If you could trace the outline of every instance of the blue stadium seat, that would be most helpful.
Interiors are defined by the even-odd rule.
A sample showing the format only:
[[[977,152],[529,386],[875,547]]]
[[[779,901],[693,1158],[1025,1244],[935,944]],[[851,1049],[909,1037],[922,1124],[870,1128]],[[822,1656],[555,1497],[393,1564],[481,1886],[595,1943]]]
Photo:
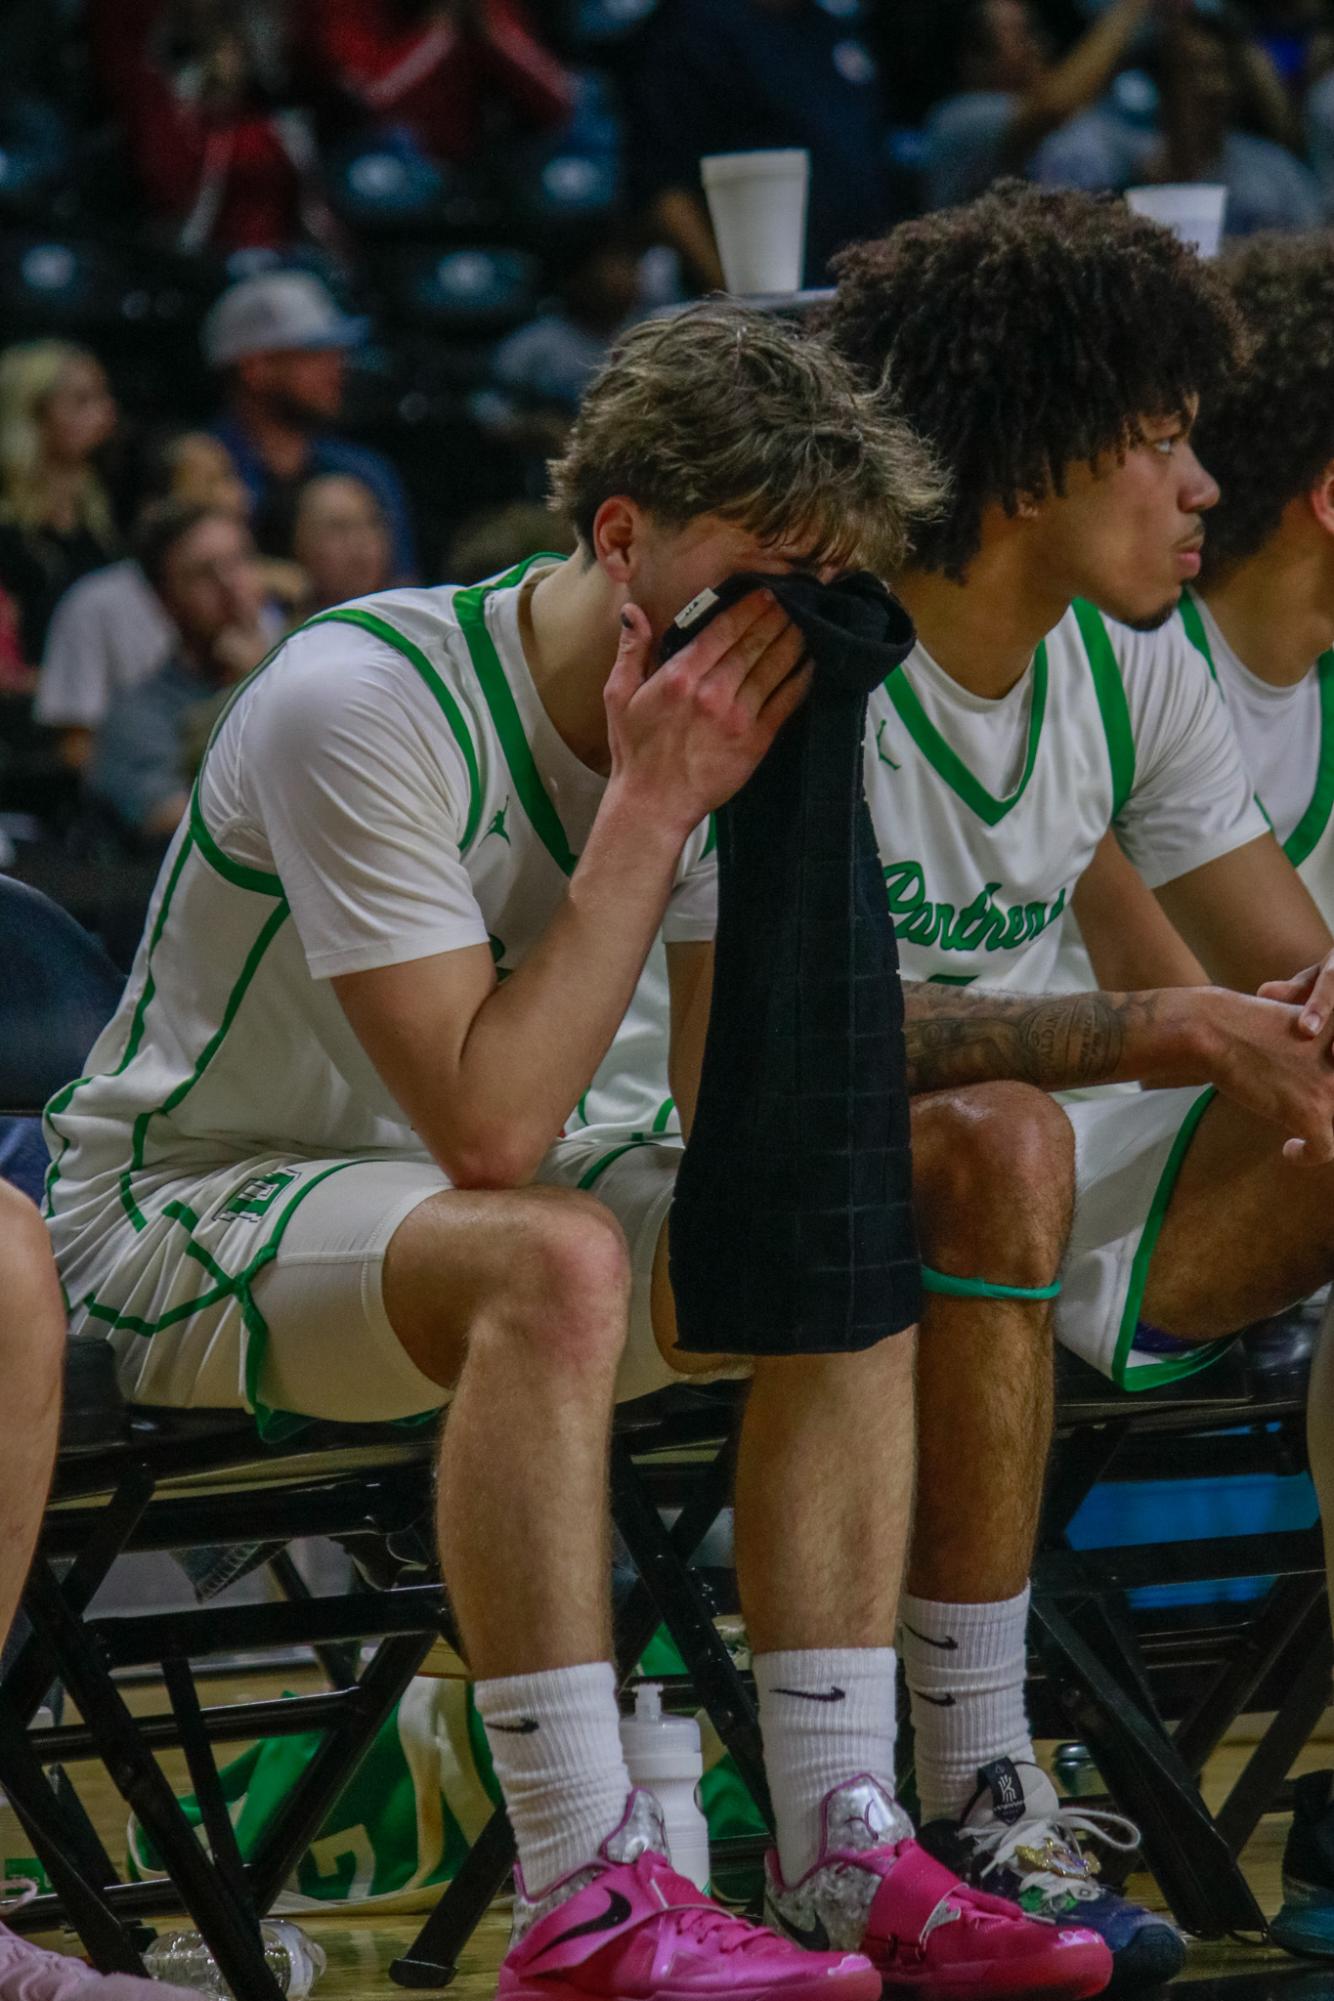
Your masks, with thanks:
[[[0,283],[5,301],[7,330],[15,337],[55,335],[90,339],[128,333],[140,342],[146,333],[179,330],[194,323],[206,302],[207,268],[151,249],[105,244],[63,235],[14,232],[0,237]]]
[[[428,323],[441,332],[472,336],[497,334],[526,320],[536,309],[541,277],[541,264],[535,256],[510,248],[476,246],[451,250],[442,255],[424,251],[402,255],[394,269],[396,300],[399,310],[419,323]]]
[[[584,224],[609,214],[619,206],[622,190],[622,172],[616,157],[562,150],[535,164],[534,169],[522,178],[515,195],[523,214],[539,222]]]
[[[570,40],[576,49],[590,51],[611,47],[626,40],[644,25],[658,9],[661,0],[573,0],[569,30]]]
[[[333,157],[328,174],[331,201],[348,225],[370,235],[421,234],[425,231],[467,234],[494,228],[500,212],[496,193],[477,175],[437,163],[410,144],[389,135],[370,141],[362,140]]]

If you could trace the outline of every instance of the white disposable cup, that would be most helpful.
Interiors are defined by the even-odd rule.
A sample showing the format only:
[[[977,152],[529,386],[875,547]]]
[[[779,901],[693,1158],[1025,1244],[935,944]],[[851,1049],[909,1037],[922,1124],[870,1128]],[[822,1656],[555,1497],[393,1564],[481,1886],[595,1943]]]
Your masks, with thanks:
[[[701,161],[701,172],[727,288],[737,294],[791,293],[800,289],[803,277],[810,154],[804,149],[779,149],[706,156]]]
[[[1222,238],[1228,191],[1222,184],[1186,183],[1129,188],[1125,197],[1132,210],[1166,226],[1204,259],[1218,256]]]

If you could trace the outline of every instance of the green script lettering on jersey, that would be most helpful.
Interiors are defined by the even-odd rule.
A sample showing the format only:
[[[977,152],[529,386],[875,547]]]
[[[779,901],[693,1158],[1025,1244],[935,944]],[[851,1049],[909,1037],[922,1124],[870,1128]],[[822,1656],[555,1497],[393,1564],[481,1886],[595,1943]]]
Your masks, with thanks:
[[[1011,951],[1027,944],[1060,919],[1067,904],[1067,890],[1062,888],[1052,903],[1033,902],[1007,906],[996,901],[1001,882],[987,882],[963,908],[928,897],[924,865],[909,858],[883,867],[887,903],[897,936],[920,946],[933,946],[946,952]]]

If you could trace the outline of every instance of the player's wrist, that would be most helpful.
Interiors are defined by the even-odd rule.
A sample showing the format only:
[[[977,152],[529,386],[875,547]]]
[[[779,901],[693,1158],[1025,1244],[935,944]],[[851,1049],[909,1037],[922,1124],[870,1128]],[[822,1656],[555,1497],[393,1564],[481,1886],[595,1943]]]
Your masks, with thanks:
[[[1124,1078],[1154,1089],[1216,1082],[1227,1051],[1235,1043],[1235,1031],[1228,1027],[1228,1004],[1237,997],[1214,987],[1173,987],[1138,995],[1125,1051]]]
[[[606,789],[598,819],[643,852],[669,854],[675,861],[693,830],[708,814],[696,810],[678,795],[648,783],[632,771],[614,772]]]
[[[1183,1083],[1218,1082],[1229,1054],[1236,1049],[1238,1026],[1232,1018],[1239,996],[1217,986],[1164,989],[1164,1038],[1174,1067]]]

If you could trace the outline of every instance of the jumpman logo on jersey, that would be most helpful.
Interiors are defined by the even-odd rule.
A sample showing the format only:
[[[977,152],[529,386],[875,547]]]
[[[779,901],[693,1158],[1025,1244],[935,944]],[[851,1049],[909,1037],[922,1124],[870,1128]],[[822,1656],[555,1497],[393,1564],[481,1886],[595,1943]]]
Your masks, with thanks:
[[[506,821],[512,798],[507,795],[505,805],[497,811],[483,838],[495,835],[501,839],[508,845],[512,845],[511,838],[506,826]]]
[[[889,757],[883,746],[883,738],[888,725],[888,719],[884,719],[878,724],[876,732],[876,744],[878,757],[891,769],[897,771],[902,767]]]

